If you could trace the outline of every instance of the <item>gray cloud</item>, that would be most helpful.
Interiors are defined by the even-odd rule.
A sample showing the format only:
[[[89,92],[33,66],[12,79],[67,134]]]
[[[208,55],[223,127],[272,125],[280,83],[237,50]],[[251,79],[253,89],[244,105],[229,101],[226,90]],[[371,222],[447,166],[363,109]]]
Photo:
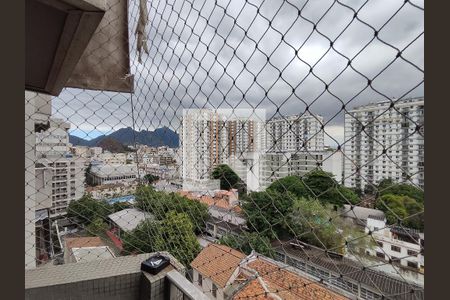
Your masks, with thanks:
[[[362,104],[394,97],[423,95],[423,83],[412,89],[423,80],[423,11],[403,1],[359,0],[334,1],[232,0],[161,0],[148,2],[149,14],[149,55],[144,55],[142,66],[136,60],[134,30],[137,19],[137,1],[131,0],[130,5],[130,25],[131,65],[135,80],[135,95],[67,89],[55,102],[55,112],[60,116],[68,118],[75,129],[105,131],[134,124],[137,129],[153,129],[165,125],[179,130],[179,122],[183,108],[209,107],[214,108],[266,108],[268,118],[274,115],[304,114],[306,108],[323,116],[330,126],[328,132],[341,136],[343,121],[342,103],[346,103],[348,108]],[[367,87],[367,78],[373,80],[372,87]],[[398,48],[402,52],[402,58],[396,58]],[[423,7],[423,1],[414,1],[416,5]],[[378,31],[378,39],[374,37],[374,30]],[[355,10],[359,19],[354,18]],[[385,69],[394,59],[394,63]],[[349,68],[348,59],[352,61]]]

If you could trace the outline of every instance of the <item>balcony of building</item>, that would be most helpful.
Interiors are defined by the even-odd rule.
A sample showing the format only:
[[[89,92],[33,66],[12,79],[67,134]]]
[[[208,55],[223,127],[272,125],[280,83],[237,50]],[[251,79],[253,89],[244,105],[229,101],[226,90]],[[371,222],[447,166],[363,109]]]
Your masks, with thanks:
[[[156,274],[152,274],[141,270],[141,265],[144,261],[157,254],[151,253],[131,256],[125,256],[113,258],[73,263],[55,266],[48,266],[27,270],[25,274],[25,299],[29,300],[54,299],[119,300],[166,300],[185,299],[198,300],[207,299],[185,276],[185,267],[168,253],[159,253],[170,260],[170,263]]]

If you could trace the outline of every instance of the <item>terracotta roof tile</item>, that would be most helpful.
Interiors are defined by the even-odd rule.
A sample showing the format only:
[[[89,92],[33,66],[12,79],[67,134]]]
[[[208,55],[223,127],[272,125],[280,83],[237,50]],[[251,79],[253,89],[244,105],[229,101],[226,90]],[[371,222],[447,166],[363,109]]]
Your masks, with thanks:
[[[266,296],[265,291],[265,290],[259,282],[258,279],[253,279],[240,290],[233,298],[233,300],[243,300],[245,299],[250,300],[248,299],[257,300],[264,300],[268,299],[272,300],[273,298]]]
[[[210,278],[214,283],[223,288],[225,287],[232,274],[236,269],[243,258],[245,258],[245,254],[224,245],[220,245],[211,243],[199,253],[199,255],[192,261],[191,266],[204,276]]]
[[[347,299],[347,298],[337,294],[322,286],[285,269],[281,269],[276,265],[261,259],[258,259],[247,264],[247,268],[256,271],[265,284],[268,291],[274,293],[283,299],[289,300],[302,299]],[[257,279],[254,279],[236,294],[233,298],[233,300],[251,299],[272,299],[269,294],[265,297],[266,290]]]

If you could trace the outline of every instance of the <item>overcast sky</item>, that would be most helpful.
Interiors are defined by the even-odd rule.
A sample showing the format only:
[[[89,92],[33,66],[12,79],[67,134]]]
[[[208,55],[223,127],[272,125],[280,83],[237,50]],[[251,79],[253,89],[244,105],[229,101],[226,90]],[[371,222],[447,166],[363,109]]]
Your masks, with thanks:
[[[179,122],[183,108],[252,108],[265,109],[267,118],[283,115],[303,114],[307,110],[322,115],[327,123],[326,132],[339,142],[343,141],[343,103],[348,110],[357,105],[394,98],[423,95],[424,43],[423,11],[402,0],[324,0],[318,1],[246,0],[156,0],[148,2],[149,24],[147,28],[149,55],[144,54],[142,64],[137,63],[134,33],[137,17],[137,0],[130,0],[130,32],[131,66],[135,79],[135,93],[133,97],[135,128],[150,130],[163,126],[179,131]],[[133,127],[131,95],[112,92],[101,92],[67,89],[54,102],[54,114],[69,120],[76,135],[89,138],[127,126]],[[412,4],[423,7],[423,1],[414,0]],[[367,87],[367,78],[373,80],[371,87]],[[398,49],[402,51],[401,57],[396,59]],[[332,143],[332,139],[326,136],[326,143]],[[378,39],[374,34],[374,29],[378,31]]]

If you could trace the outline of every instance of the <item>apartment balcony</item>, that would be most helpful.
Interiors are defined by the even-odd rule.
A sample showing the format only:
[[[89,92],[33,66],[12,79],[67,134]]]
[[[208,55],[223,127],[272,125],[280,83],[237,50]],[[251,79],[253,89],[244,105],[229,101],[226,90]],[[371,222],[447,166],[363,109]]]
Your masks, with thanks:
[[[158,300],[187,299],[198,300],[207,299],[207,297],[202,293],[190,282],[184,276],[185,268],[174,258],[169,253],[163,252],[160,254],[170,259],[170,264],[154,275],[141,270],[141,263],[156,253],[120,257],[54,266],[48,266],[27,270],[25,274],[25,299],[30,300],[37,299],[55,299],[116,300]]]

